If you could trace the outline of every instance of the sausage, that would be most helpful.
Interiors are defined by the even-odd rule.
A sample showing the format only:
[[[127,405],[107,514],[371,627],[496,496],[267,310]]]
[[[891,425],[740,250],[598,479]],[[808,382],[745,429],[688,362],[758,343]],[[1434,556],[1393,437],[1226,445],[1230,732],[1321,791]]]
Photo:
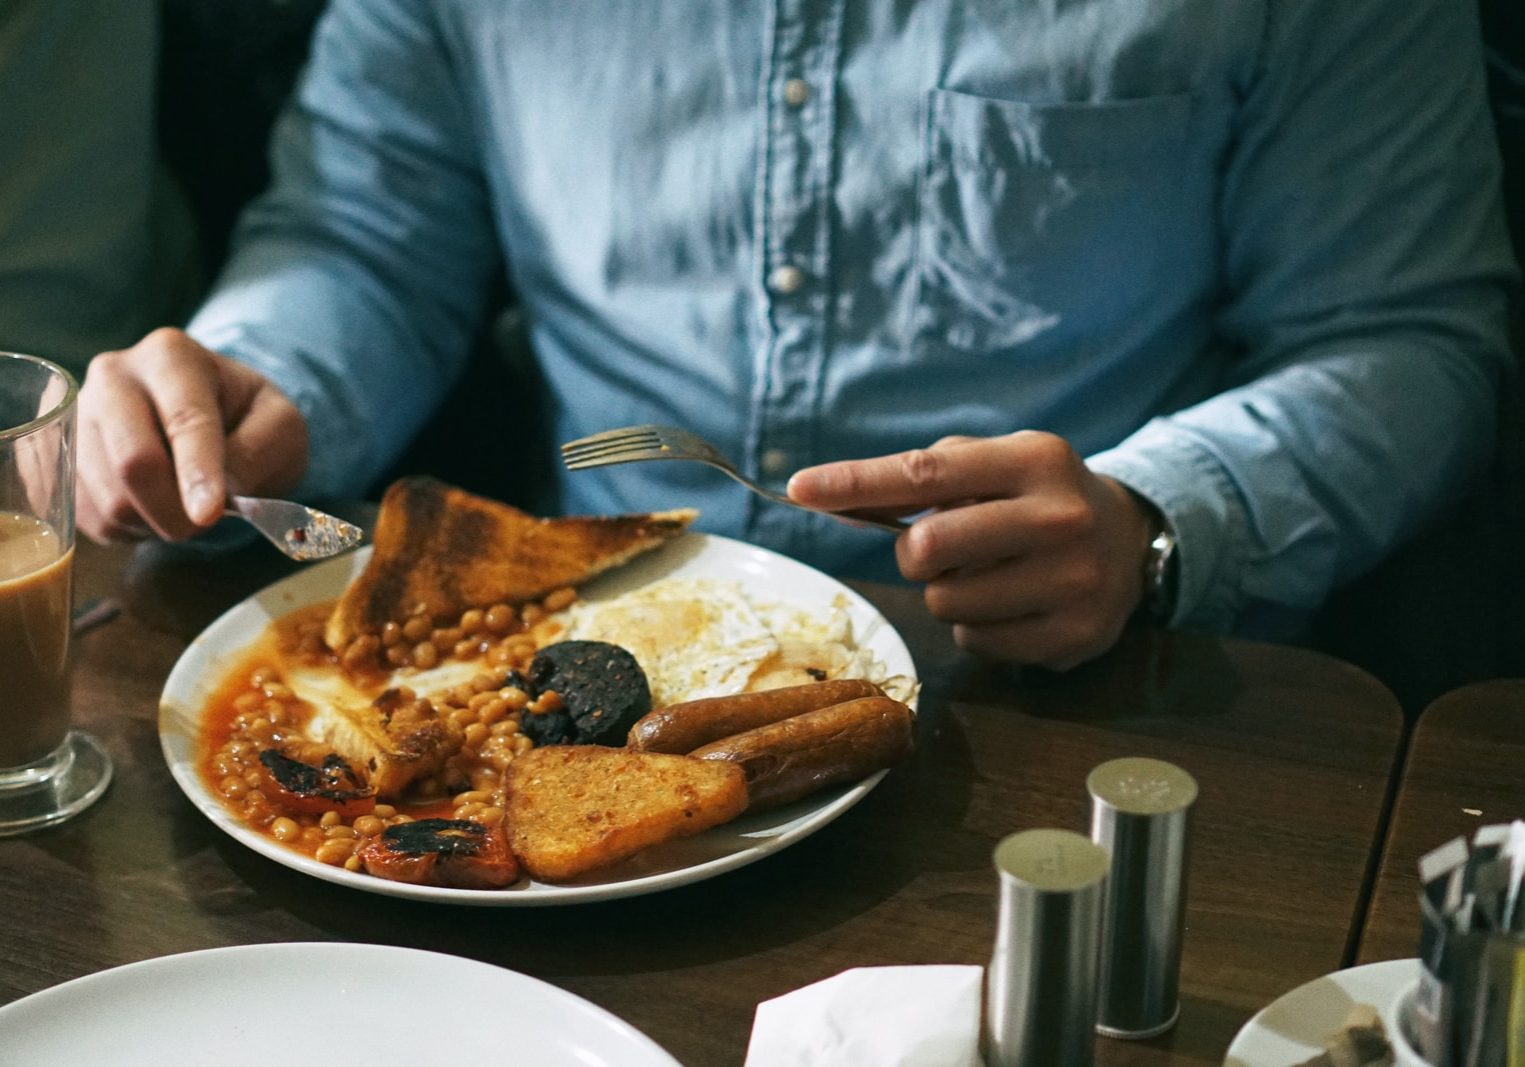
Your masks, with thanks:
[[[883,695],[875,683],[857,679],[839,679],[748,693],[694,700],[651,711],[635,723],[628,734],[627,747],[643,751],[680,754],[690,753],[697,748],[751,729],[780,721],[802,713],[863,697]]]
[[[730,760],[740,763],[746,773],[750,811],[783,805],[830,785],[855,781],[904,759],[913,749],[913,714],[907,705],[883,696],[869,696],[806,712],[731,736],[693,750],[691,757]]]

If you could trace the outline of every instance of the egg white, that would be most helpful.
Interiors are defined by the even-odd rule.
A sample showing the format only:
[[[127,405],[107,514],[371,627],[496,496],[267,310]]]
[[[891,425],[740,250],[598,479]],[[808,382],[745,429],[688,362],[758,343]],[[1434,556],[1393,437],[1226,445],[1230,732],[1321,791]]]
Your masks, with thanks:
[[[736,583],[706,579],[673,579],[652,584],[607,601],[585,602],[572,607],[567,622],[569,639],[609,641],[627,648],[645,671],[655,705],[743,691],[758,666],[778,651],[779,643]]]

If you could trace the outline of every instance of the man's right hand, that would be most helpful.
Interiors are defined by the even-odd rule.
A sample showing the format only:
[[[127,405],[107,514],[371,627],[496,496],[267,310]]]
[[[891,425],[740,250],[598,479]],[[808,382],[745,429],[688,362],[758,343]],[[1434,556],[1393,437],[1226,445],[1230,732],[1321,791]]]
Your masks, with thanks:
[[[298,409],[259,372],[203,347],[180,330],[164,328],[150,334],[132,348],[100,354],[91,361],[79,398],[77,521],[80,531],[97,541],[138,540],[154,534],[169,540],[187,538],[213,525],[222,516],[227,492],[280,496],[295,487],[307,465],[308,429]]]

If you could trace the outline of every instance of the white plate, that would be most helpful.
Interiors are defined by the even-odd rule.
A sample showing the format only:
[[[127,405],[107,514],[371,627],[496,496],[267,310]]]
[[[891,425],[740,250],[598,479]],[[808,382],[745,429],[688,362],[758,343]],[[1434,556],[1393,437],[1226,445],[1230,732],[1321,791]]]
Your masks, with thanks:
[[[1324,1051],[1323,1039],[1340,1028],[1354,1004],[1366,1004],[1383,1013],[1418,976],[1418,959],[1401,959],[1368,964],[1323,976],[1283,995],[1248,1021],[1229,1048],[1223,1067],[1293,1067]]]
[[[369,1067],[403,1067],[444,1062],[493,1064],[522,1063],[558,1067],[680,1067],[679,1063],[638,1030],[606,1011],[556,986],[503,968],[450,955],[387,946],[339,943],[293,943],[237,946],[162,957],[102,971],[42,991],[0,1009],[0,1059],[30,1067],[162,1067],[166,1065],[216,1064],[220,1067],[329,1067],[360,1062]]]
[[[161,699],[159,725],[162,748],[173,776],[192,802],[220,828],[258,853],[315,877],[384,895],[479,905],[545,905],[584,902],[636,895],[696,882],[759,860],[821,829],[864,797],[883,778],[883,771],[851,786],[824,791],[791,806],[743,817],[701,834],[650,848],[593,881],[553,886],[526,880],[501,891],[448,889],[393,882],[323,864],[286,847],[243,823],[211,792],[199,773],[199,719],[212,691],[243,652],[274,619],[304,605],[337,597],[370,556],[368,548],[313,566],[272,585],[223,614],[187,647],[169,676]],[[890,675],[914,676],[914,664],[900,636],[876,609],[856,593],[813,568],[764,549],[714,535],[690,533],[586,586],[583,599],[600,600],[667,576],[732,579],[757,600],[825,611],[840,597],[846,600],[856,643],[873,651]]]

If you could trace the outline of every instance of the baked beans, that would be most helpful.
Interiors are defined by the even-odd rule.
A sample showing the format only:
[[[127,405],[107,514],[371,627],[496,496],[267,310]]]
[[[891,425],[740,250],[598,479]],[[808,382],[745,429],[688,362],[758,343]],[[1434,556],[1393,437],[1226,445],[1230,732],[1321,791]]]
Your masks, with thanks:
[[[537,650],[534,638],[527,631],[550,615],[568,609],[577,599],[575,588],[560,587],[539,600],[516,607],[505,603],[467,609],[455,618],[432,619],[420,609],[405,619],[385,623],[379,633],[357,634],[338,654],[340,664],[353,675],[386,667],[429,669],[450,658],[465,659],[484,657],[494,666],[523,667]]]
[[[471,819],[491,826],[503,822],[506,799],[501,785],[504,770],[534,743],[520,729],[524,714],[543,714],[561,706],[559,695],[549,691],[534,700],[515,683],[539,648],[532,627],[576,602],[576,591],[563,587],[534,603],[516,606],[501,603],[471,608],[454,618],[432,619],[420,610],[384,625],[379,632],[358,635],[339,651],[327,649],[322,635],[331,604],[311,605],[277,621],[211,699],[205,715],[204,781],[248,825],[328,865],[361,870],[355,851],[361,843],[394,825],[430,817]],[[460,746],[435,773],[410,784],[400,797],[389,797],[366,813],[346,817],[337,810],[287,811],[265,791],[270,784],[259,754],[272,747],[310,764],[322,761],[328,747],[308,740],[305,731],[314,712],[284,680],[283,666],[330,667],[344,672],[363,691],[376,691],[385,684],[388,669],[430,669],[451,660],[482,665],[472,679],[437,693],[421,694],[402,684],[387,692],[385,707],[392,725],[438,720],[459,737]]]

